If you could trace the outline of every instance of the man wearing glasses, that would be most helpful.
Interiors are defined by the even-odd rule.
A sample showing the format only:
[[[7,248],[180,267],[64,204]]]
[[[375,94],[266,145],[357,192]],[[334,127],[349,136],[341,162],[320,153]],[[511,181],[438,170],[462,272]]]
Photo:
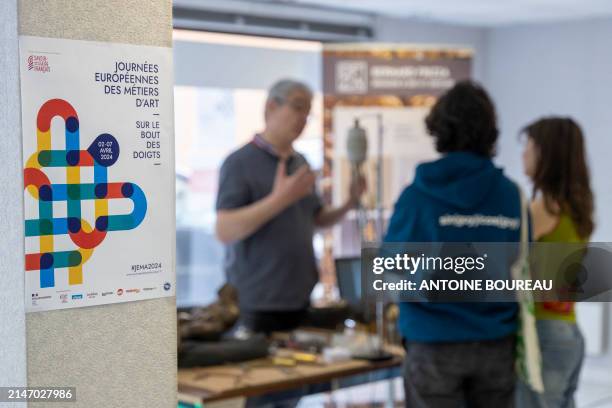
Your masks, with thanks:
[[[216,235],[226,246],[225,268],[228,280],[238,291],[242,324],[252,331],[268,333],[272,331],[293,329],[303,322],[306,316],[311,292],[319,278],[312,243],[314,228],[329,226],[339,221],[358,201],[365,188],[363,179],[352,183],[349,197],[345,204],[337,208],[325,208],[315,190],[315,175],[302,155],[291,147],[304,129],[311,108],[312,92],[306,84],[292,80],[281,80],[270,88],[265,108],[265,129],[254,137],[252,141],[229,155],[221,166],[216,207],[217,211]]]

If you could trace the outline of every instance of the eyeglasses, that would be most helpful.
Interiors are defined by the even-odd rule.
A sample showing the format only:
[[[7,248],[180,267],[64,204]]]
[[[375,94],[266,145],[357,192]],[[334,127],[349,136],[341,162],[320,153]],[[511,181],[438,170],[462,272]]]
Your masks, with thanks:
[[[305,103],[300,101],[290,100],[289,101],[281,98],[275,98],[275,99],[279,105],[287,104],[294,112],[299,114],[308,116],[309,113],[311,108],[310,104]]]

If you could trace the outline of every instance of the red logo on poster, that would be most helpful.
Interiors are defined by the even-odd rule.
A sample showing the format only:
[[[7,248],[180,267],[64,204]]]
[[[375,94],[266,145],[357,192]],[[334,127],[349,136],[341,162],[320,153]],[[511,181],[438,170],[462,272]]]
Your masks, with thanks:
[[[30,55],[27,60],[28,70],[31,71],[41,72],[45,73],[46,72],[50,72],[50,68],[47,57],[42,55]]]

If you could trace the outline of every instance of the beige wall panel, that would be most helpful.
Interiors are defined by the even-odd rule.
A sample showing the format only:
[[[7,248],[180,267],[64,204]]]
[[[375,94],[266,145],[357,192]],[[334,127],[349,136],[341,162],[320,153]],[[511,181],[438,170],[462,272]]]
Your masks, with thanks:
[[[54,403],[53,407],[171,407],[176,406],[176,316],[175,298],[163,298],[153,300],[28,314],[26,319],[28,379],[29,386],[74,386],[77,390],[77,403]],[[19,32],[21,35],[172,47],[172,9],[170,0],[131,0],[127,1],[109,0],[22,0],[19,4]]]

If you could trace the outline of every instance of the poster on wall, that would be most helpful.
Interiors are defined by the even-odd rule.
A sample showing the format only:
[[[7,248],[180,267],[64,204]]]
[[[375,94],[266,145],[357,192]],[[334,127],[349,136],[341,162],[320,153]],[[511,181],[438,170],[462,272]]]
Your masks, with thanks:
[[[35,312],[125,302],[175,295],[174,246],[175,217],[172,70],[172,50],[168,48],[21,36],[20,45],[24,183],[25,264],[26,312]]]
[[[346,144],[349,131],[357,122],[366,132],[368,144],[367,158],[360,168],[370,187],[362,200],[362,215],[352,210],[340,225],[329,234],[326,247],[330,258],[360,255],[362,239],[374,242],[380,240],[394,204],[401,192],[413,179],[416,166],[422,162],[436,159],[438,155],[434,147],[432,138],[427,134],[424,120],[436,99],[459,80],[471,78],[472,49],[396,44],[328,44],[323,49],[324,133],[326,148],[324,174],[328,180],[327,201],[337,205],[346,201],[353,167],[348,159]],[[377,182],[379,168],[382,182]]]

